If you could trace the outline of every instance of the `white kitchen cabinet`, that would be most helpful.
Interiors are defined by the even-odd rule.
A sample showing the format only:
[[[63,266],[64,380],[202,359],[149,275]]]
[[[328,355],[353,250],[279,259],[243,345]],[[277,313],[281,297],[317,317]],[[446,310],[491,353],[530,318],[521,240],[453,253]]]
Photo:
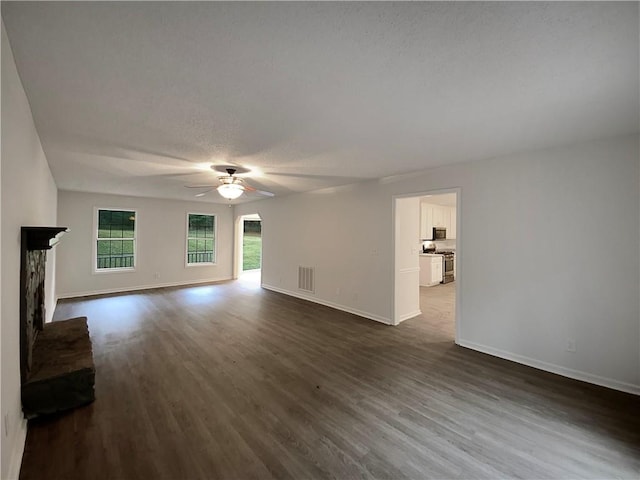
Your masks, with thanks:
[[[433,206],[429,204],[425,203],[421,203],[421,207],[420,230],[420,240],[432,240],[433,216]]]
[[[447,230],[447,239],[457,239],[457,216],[456,207],[450,207],[449,218],[450,216],[450,224]]]
[[[432,205],[433,219],[433,227],[446,227],[445,222],[445,213],[448,213],[446,207],[436,206],[438,205]]]
[[[443,262],[442,257],[438,259],[432,259],[431,268],[431,285],[439,284],[443,279]]]
[[[433,227],[444,227],[447,231],[447,239],[457,239],[456,217],[456,208],[434,205],[427,203],[421,203],[420,210],[420,240],[432,240],[433,231]]]
[[[431,286],[439,284],[442,280],[443,276],[443,259],[442,255],[430,254],[422,254],[420,257],[420,272],[419,277],[421,286]]]

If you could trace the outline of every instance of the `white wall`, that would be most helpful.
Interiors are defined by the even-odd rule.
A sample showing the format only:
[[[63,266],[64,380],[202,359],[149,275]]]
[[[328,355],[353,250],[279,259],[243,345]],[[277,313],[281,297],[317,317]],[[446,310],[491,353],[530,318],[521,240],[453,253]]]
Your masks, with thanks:
[[[1,304],[2,416],[1,479],[8,479],[17,476],[20,465],[26,432],[26,423],[22,417],[20,394],[19,330],[20,227],[25,225],[40,226],[56,226],[57,189],[51,174],[34,125],[30,107],[17,72],[6,33],[2,24],[1,181],[1,287]],[[47,321],[51,318],[55,305],[55,249],[48,252],[45,298]]]
[[[296,295],[297,265],[315,265],[317,269],[315,300],[391,323],[393,293],[392,196],[460,187],[461,216],[457,242],[464,247],[458,260],[460,344],[565,375],[640,393],[640,317],[638,294],[640,287],[640,184],[638,135],[617,138],[434,169],[425,173],[237,206],[236,215],[257,211],[263,220],[263,284]],[[577,352],[565,352],[568,337],[576,340]]]
[[[392,263],[393,253],[391,249],[393,234],[391,219],[391,198],[383,197],[366,184],[326,190],[310,194],[271,199],[235,206],[236,215],[258,213],[262,220],[262,285],[271,289],[283,291],[386,323],[391,323],[390,296],[386,290],[392,287],[393,268]],[[297,291],[297,271],[299,265],[315,267],[315,294],[310,295]],[[382,217],[386,217],[389,223],[382,221]]]
[[[232,275],[233,221],[232,210],[227,205],[133,197],[60,191],[58,207],[58,224],[69,227],[71,231],[64,236],[58,247],[57,293],[60,298],[99,293],[113,292],[158,286],[183,284],[230,279]],[[93,273],[94,207],[135,209],[137,213],[137,253],[135,272]],[[186,230],[186,213],[216,214],[217,230],[217,265],[185,267]]]
[[[395,205],[395,241],[394,245],[395,251],[395,298],[393,323],[395,324],[420,314],[420,302],[419,275],[420,271],[419,260],[420,200],[418,196],[409,198],[397,198]]]

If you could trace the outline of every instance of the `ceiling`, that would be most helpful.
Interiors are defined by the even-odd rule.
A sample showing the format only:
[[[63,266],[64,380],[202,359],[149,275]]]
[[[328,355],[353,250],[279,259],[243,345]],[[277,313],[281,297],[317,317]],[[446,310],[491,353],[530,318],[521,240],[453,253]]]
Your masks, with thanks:
[[[638,3],[372,3],[42,2],[2,2],[3,19],[46,156],[59,189],[183,199],[195,199],[186,184],[217,182],[211,164],[250,167],[249,184],[279,196],[422,170],[437,166],[639,131]],[[213,192],[198,200],[227,202]],[[244,195],[239,201],[255,200],[259,194]]]

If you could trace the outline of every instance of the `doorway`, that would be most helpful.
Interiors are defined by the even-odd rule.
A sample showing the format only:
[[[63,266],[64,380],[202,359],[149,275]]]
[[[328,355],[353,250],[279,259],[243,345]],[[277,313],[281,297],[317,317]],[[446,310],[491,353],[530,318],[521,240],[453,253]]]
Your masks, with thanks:
[[[460,233],[460,189],[447,189],[394,197],[394,314],[393,323],[396,325],[410,318],[414,321],[426,323],[430,329],[437,330],[445,337],[457,341],[460,335],[460,262],[462,247]],[[410,274],[417,269],[419,274]]]
[[[257,214],[249,214],[236,217],[235,224],[235,249],[236,253],[234,256],[234,278],[242,278],[245,280],[255,280],[259,285],[261,281],[262,253],[262,222],[261,217]]]
[[[257,218],[251,218],[243,217],[243,244],[242,267],[242,272],[252,271],[261,269],[262,251],[262,238],[261,234],[262,230],[260,217],[256,215]]]

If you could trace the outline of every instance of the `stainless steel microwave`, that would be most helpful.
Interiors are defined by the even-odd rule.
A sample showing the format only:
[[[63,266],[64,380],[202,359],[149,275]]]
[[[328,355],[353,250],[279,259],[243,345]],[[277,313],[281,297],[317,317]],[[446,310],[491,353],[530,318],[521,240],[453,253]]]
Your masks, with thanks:
[[[446,228],[442,227],[433,227],[432,236],[432,240],[446,240]]]

